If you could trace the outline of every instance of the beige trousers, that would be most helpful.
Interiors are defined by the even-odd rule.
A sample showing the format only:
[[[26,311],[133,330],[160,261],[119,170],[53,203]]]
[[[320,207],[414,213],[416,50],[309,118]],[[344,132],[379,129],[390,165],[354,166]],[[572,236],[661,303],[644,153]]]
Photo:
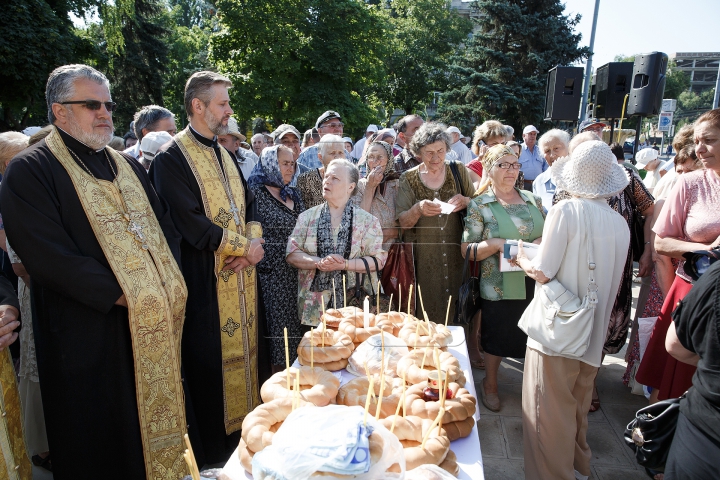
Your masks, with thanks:
[[[548,356],[528,347],[526,351],[522,392],[525,479],[534,480],[575,480],[575,470],[586,476],[590,476],[590,464],[591,452],[586,440],[587,426],[587,417],[592,397],[592,388],[598,369],[578,360],[555,356]]]

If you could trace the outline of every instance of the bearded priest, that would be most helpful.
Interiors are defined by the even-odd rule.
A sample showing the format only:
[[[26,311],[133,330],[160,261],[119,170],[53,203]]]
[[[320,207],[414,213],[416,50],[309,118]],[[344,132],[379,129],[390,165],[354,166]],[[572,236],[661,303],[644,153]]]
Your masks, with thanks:
[[[158,194],[168,203],[173,220],[181,236],[181,266],[188,285],[188,306],[182,342],[182,358],[188,397],[188,414],[189,432],[198,463],[211,465],[226,461],[239,443],[240,430],[244,417],[260,403],[258,380],[258,324],[256,274],[254,267],[264,256],[261,225],[249,218],[250,195],[233,154],[217,143],[217,136],[227,134],[231,110],[228,91],[232,84],[228,78],[214,72],[204,71],[193,74],[186,83],[184,102],[190,125],[157,152],[149,173]]]
[[[142,165],[106,146],[113,137],[112,113],[116,106],[111,97],[107,77],[87,65],[65,65],[51,72],[46,88],[48,114],[53,130],[45,139],[17,155],[8,168],[0,189],[0,206],[8,238],[32,279],[33,319],[40,384],[54,477],[58,480],[74,478],[135,479],[181,478],[188,470],[182,455],[186,425],[182,379],[180,372],[180,338],[183,326],[187,289],[178,265],[179,236],[170,218],[167,206],[158,198]]]

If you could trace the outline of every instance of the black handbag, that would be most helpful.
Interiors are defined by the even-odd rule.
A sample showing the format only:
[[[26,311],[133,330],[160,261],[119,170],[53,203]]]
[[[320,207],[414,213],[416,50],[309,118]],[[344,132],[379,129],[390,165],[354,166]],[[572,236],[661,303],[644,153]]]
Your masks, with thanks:
[[[477,250],[477,243],[468,245],[463,268],[462,279],[463,282],[459,290],[455,306],[455,323],[464,324],[469,325],[473,317],[481,307],[480,286],[479,278],[474,276],[470,275],[468,271],[470,255],[470,249],[474,244],[473,258],[476,258]]]
[[[460,176],[458,168],[458,162],[454,160],[450,160],[449,163],[456,187],[458,193],[464,196],[465,194],[463,191],[460,181]],[[465,221],[467,213],[467,208],[466,208],[455,213],[460,214],[461,223],[464,230],[465,225]],[[471,196],[472,194],[468,195]]]
[[[686,396],[684,393],[681,397],[658,402],[638,410],[635,419],[628,424],[624,436],[625,443],[634,451],[635,457],[639,465],[657,472],[663,472],[676,429],[680,407],[680,400]]]
[[[367,291],[364,285],[365,278],[365,274],[356,273],[356,281],[355,286],[348,288],[346,292],[347,306],[353,306],[362,309],[365,297],[369,297],[370,313],[377,314],[388,311],[390,306],[388,296],[379,292],[375,292],[371,274],[367,260],[363,257],[360,257],[365,266],[366,271],[370,286],[370,292]],[[378,278],[382,278],[382,270],[379,269],[379,265],[374,255],[372,258],[375,263]],[[379,295],[379,305],[380,311],[377,312],[378,300]]]

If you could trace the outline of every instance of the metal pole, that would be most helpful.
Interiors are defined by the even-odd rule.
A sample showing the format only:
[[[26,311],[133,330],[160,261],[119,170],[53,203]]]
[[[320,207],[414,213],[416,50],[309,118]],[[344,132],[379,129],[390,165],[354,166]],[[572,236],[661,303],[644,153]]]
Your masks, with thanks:
[[[635,139],[633,147],[633,152],[632,163],[636,165],[636,154],[638,150],[639,141],[640,135],[640,131],[642,127],[642,121],[643,117],[639,115],[638,119],[638,122],[636,130]]]
[[[714,109],[718,108],[720,99],[720,67],[719,65],[718,71],[718,75],[716,81],[714,99],[712,108]]]
[[[608,143],[613,143],[614,139],[613,141],[615,126],[615,118],[611,119],[611,123],[610,128],[611,126],[610,133],[610,142]]]
[[[583,90],[580,116],[580,122],[586,119],[587,99],[592,73],[592,60],[593,56],[591,53],[587,61]],[[595,6],[589,48],[593,52],[594,46],[595,36],[600,0],[595,0]]]

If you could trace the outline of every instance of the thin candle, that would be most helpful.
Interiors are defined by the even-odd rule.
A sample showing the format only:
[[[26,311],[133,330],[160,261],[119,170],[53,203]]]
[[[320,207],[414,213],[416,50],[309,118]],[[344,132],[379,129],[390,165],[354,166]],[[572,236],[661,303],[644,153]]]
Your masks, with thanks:
[[[193,476],[193,478],[197,477],[197,479],[200,479],[200,476],[198,468],[196,458],[195,460],[194,452],[187,433],[183,436],[186,447],[187,446],[186,452],[187,452],[192,464],[191,467],[191,473]]]
[[[369,312],[369,298],[370,297],[366,296],[363,304],[364,314],[363,324],[365,329],[367,329],[370,327]]]
[[[380,380],[381,384],[379,392],[379,397],[378,402],[376,408],[376,412],[375,417],[377,421],[380,417],[381,409],[383,398],[385,384],[384,371],[381,374]]]
[[[425,444],[432,430],[437,426],[445,412],[443,408],[440,408],[438,414],[430,428],[425,435],[422,442],[421,447],[423,449],[425,448]]]
[[[451,308],[452,295],[449,296],[448,304],[446,312],[445,326],[446,328],[448,324],[449,314],[450,306]]]
[[[313,333],[314,331],[312,327],[311,327],[310,331],[310,335],[311,343],[310,341],[311,347],[311,369],[314,368],[314,342],[312,341],[313,337]]]
[[[421,291],[421,287],[419,284],[417,288],[418,292],[418,295],[420,299],[421,307],[422,311],[425,312],[424,304],[422,295]]]
[[[402,307],[402,284],[399,284],[398,293],[399,296],[398,301],[398,306],[397,311],[401,311]]]
[[[374,395],[374,388],[373,379],[374,378],[370,377],[369,382],[369,387],[367,396],[366,401],[364,417],[364,426],[368,425],[367,424],[367,418],[370,404],[371,396],[371,391]]]
[[[343,280],[343,306],[344,308],[347,306],[346,303],[346,293],[345,295],[346,289],[346,276],[344,275],[342,276]]]
[[[333,285],[333,306],[336,310],[337,309],[336,294],[336,289],[335,280],[334,278],[332,279]]]
[[[324,317],[325,310],[324,293],[321,293],[321,310]]]
[[[406,372],[403,372],[403,378],[402,376],[403,382],[403,386],[401,400],[403,412],[403,418],[407,417],[406,416],[406,408],[405,404],[406,396]]]
[[[381,287],[379,276],[378,277],[377,287],[376,294],[376,314],[382,313],[380,311],[380,285]]]
[[[286,371],[286,377],[287,383],[286,381],[287,390],[290,391],[290,372],[289,367],[290,369],[289,358],[289,351],[288,342],[287,327],[284,327],[284,337],[285,349]]]
[[[388,312],[389,314],[392,310],[392,307],[393,293],[391,293],[389,301]]]
[[[409,317],[411,314],[411,302],[412,298],[413,284],[410,284],[408,297],[407,308],[407,313]]]

